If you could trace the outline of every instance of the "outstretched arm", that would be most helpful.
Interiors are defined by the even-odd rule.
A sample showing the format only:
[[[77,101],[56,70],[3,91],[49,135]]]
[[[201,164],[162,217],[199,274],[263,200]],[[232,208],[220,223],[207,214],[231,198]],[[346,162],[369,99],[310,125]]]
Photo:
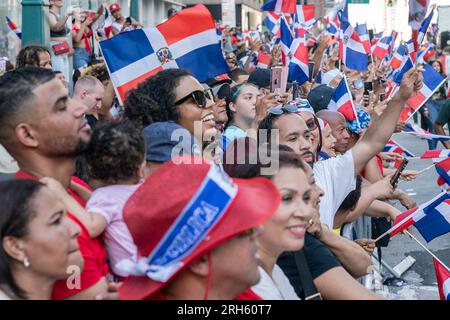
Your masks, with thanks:
[[[375,118],[361,139],[352,149],[355,169],[355,174],[359,174],[366,164],[372,158],[378,153],[382,151],[386,143],[394,132],[398,120],[407,100],[412,96],[413,92],[418,91],[422,86],[422,76],[420,70],[410,69],[404,76],[399,91],[388,104],[387,110],[381,114],[381,116]]]

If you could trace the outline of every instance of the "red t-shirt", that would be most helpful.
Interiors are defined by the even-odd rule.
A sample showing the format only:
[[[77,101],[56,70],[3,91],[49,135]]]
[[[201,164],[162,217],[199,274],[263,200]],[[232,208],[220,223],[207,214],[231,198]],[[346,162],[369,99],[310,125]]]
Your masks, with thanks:
[[[234,300],[263,300],[261,297],[254,293],[251,289],[248,289],[233,299]],[[167,297],[160,292],[155,293],[155,294],[148,298],[148,300],[168,300]]]
[[[58,300],[67,298],[89,288],[108,275],[109,270],[107,262],[107,254],[103,242],[98,238],[92,239],[83,224],[74,216],[68,212],[68,217],[80,226],[81,232],[77,239],[78,240],[79,248],[84,260],[84,267],[80,275],[80,287],[69,289],[66,283],[66,279],[57,281],[54,286],[52,295],[52,299]],[[24,171],[21,170],[16,173],[16,179],[27,179],[36,180],[36,177]],[[69,189],[68,192],[79,204],[85,207],[85,202],[76,193]],[[74,183],[81,185],[90,190],[92,189],[81,180],[73,176],[71,179]]]

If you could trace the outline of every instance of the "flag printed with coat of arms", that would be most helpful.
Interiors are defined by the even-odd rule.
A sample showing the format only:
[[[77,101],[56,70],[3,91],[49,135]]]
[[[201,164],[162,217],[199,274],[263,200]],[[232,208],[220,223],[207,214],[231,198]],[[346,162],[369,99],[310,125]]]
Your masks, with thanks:
[[[197,80],[202,81],[221,74],[227,73],[229,69],[223,56],[217,37],[214,21],[208,9],[204,5],[200,4],[181,11],[165,22],[149,29],[140,29],[119,34],[111,39],[100,42],[100,46],[113,83],[122,102],[124,101],[126,93],[148,78],[165,69],[174,68],[183,68],[189,70]]]

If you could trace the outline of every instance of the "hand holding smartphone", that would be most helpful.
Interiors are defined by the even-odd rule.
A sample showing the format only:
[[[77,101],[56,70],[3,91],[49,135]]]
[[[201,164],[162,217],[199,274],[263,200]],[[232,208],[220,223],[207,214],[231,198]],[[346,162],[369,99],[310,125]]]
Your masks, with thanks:
[[[403,159],[403,160],[398,168],[392,177],[390,182],[394,189],[396,188],[397,184],[402,172],[406,167],[409,161],[408,159]]]

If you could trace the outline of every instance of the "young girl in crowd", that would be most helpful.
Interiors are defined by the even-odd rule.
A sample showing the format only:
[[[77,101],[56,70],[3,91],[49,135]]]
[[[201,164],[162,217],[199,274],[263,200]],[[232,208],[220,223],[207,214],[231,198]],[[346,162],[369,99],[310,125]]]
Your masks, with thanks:
[[[125,276],[116,265],[123,259],[135,260],[137,256],[137,250],[130,233],[123,219],[122,212],[124,206],[128,199],[140,185],[141,180],[144,176],[146,146],[141,132],[130,123],[125,122],[121,123],[111,122],[100,126],[93,131],[86,153],[86,159],[87,171],[90,178],[98,187],[92,194],[87,202],[85,210],[74,201],[54,180],[52,185],[68,208],[84,225],[93,238],[103,234],[104,239],[109,258],[109,262],[114,275],[121,277]]]
[[[232,88],[229,100],[227,102],[227,111],[229,123],[224,132],[223,137],[223,145],[225,150],[228,144],[228,143],[238,138],[242,138],[247,136],[247,130],[251,128],[256,115],[256,108],[257,98],[260,94],[258,88],[252,84],[247,83],[243,83]]]

